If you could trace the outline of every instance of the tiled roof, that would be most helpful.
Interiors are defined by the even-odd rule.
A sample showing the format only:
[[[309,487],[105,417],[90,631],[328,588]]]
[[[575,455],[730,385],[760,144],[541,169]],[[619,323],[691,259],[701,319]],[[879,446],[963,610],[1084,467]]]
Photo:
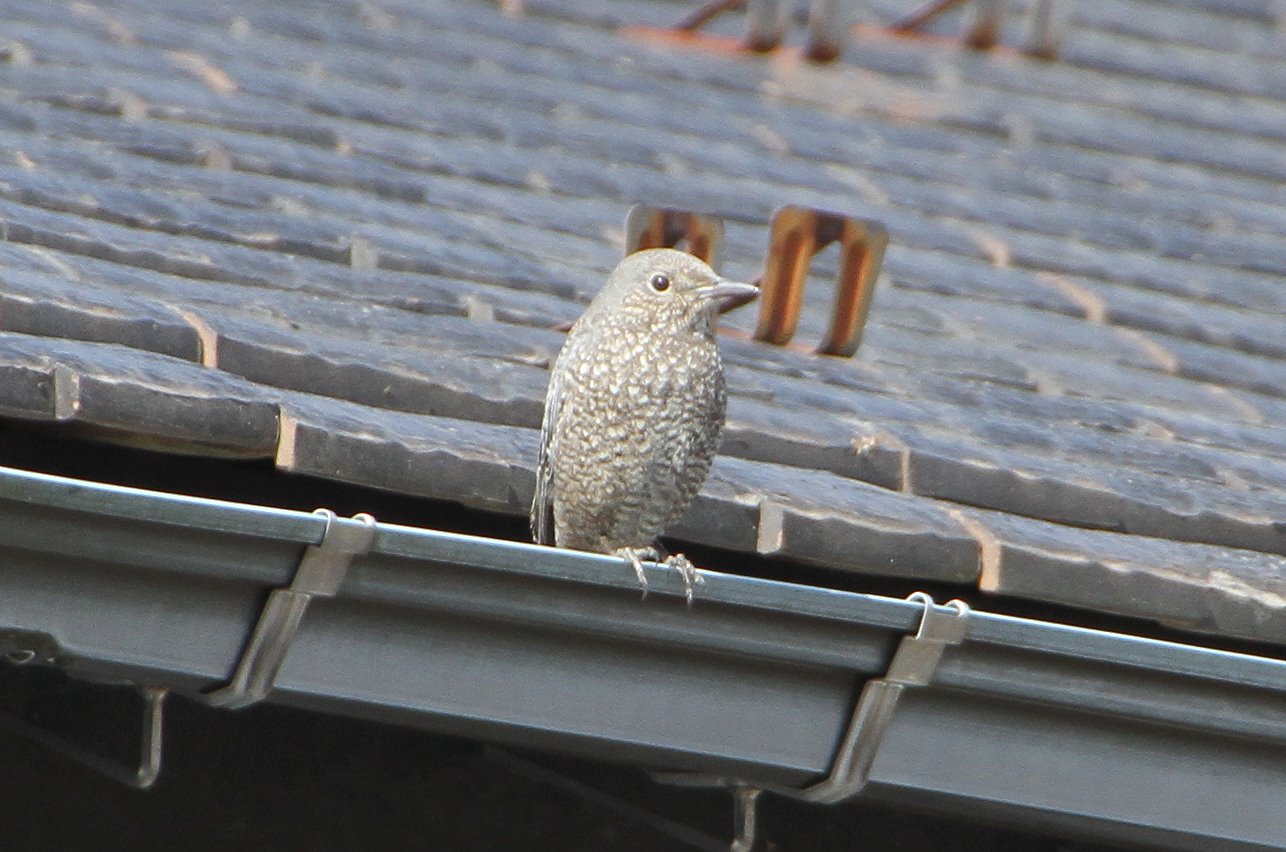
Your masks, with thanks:
[[[946,37],[895,37],[880,29],[904,4],[866,4],[840,63],[811,65],[790,48],[762,58],[738,53],[717,35],[684,41],[629,27],[677,22],[692,3],[529,2],[517,18],[482,0],[179,4],[124,0],[93,5],[4,2],[0,98],[0,412],[10,417],[64,421],[191,451],[273,458],[282,469],[524,515],[530,495],[547,366],[572,320],[621,254],[623,212],[636,200],[719,213],[729,221],[725,269],[749,277],[760,269],[772,209],[792,202],[882,219],[892,235],[863,346],[852,361],[749,341],[750,311],[729,315],[723,342],[732,394],[724,455],[676,538],[857,572],[981,586],[989,592],[1145,618],[1195,630],[1286,643],[1286,51],[1271,0],[1080,3],[1060,60],[1039,62],[1007,49],[972,53]],[[827,320],[831,294],[812,284],[797,340],[817,340]]]

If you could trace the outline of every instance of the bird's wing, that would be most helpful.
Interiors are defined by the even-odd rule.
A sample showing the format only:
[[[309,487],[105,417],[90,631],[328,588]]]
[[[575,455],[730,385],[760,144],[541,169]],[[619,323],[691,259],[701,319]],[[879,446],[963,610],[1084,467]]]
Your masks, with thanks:
[[[541,431],[535,489],[530,518],[534,542],[551,546],[556,543],[554,525],[553,480],[556,446],[554,441],[557,423],[564,403],[564,365],[571,347],[565,346],[556,360],[548,387]]]

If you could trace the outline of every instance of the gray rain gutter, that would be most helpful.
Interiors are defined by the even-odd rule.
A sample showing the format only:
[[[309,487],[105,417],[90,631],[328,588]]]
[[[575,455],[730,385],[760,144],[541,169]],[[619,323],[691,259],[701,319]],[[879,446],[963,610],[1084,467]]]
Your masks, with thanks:
[[[641,600],[634,576],[612,558],[474,537],[152,492],[0,468],[0,653],[60,665],[73,676],[120,680],[240,703],[219,686],[248,677],[274,703],[661,769],[730,777],[776,788],[812,785],[830,773],[864,682],[885,676],[898,641],[915,632],[926,610],[920,603],[708,572],[691,609],[673,571],[649,567],[652,594]],[[1196,850],[1286,848],[1286,661],[974,611],[958,645],[946,644],[928,685],[904,690],[872,752],[862,794],[933,809],[961,811],[1076,834]],[[239,662],[261,621],[293,618],[298,630],[265,674]],[[354,542],[338,562],[318,550],[328,525]]]

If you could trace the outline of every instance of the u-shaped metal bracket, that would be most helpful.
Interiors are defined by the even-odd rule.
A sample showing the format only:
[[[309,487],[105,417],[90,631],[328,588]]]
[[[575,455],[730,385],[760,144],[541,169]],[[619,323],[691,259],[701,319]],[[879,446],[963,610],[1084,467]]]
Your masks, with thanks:
[[[146,789],[152,786],[160,775],[163,756],[164,702],[169,692],[164,687],[146,686],[139,689],[143,704],[142,708],[138,763],[133,766],[119,763],[80,744],[33,723],[14,713],[7,711],[0,712],[0,722],[22,735],[61,755],[124,785],[139,789]]]
[[[887,229],[877,220],[857,218],[809,208],[787,206],[777,209],[772,220],[770,243],[765,272],[761,283],[760,312],[755,339],[780,345],[788,343],[795,333],[810,265],[814,255],[835,241],[840,245],[840,263],[830,327],[816,351],[825,354],[851,357],[859,348],[875,285],[888,241]]]
[[[306,548],[290,586],[276,589],[271,592],[230,679],[227,683],[204,694],[205,702],[216,707],[237,708],[251,705],[264,699],[272,691],[278,673],[310,603],[315,598],[334,597],[355,557],[371,552],[376,532],[376,520],[366,513],[355,515],[350,521],[340,521],[331,510],[319,509],[313,513],[325,518],[326,526],[320,543]]]
[[[816,254],[834,242],[840,245],[840,262],[830,326],[816,351],[823,354],[851,357],[858,351],[888,239],[887,229],[879,221],[793,205],[779,208],[773,215],[764,273],[756,282],[760,287],[760,310],[754,339],[779,345],[789,344],[796,330],[811,262]],[[686,250],[718,268],[725,226],[721,217],[686,210],[637,204],[629,212],[626,222],[626,255],[646,248],[675,247],[686,241]],[[724,311],[740,305],[735,303],[725,306]]]
[[[972,609],[959,599],[948,601],[942,612],[928,593],[914,592],[907,599],[921,606],[920,618],[915,633],[902,636],[883,677],[869,679],[863,686],[832,760],[827,777],[803,789],[760,787],[732,777],[680,772],[652,772],[652,776],[657,782],[690,787],[725,787],[734,796],[734,831],[733,852],[742,852],[753,847],[756,828],[756,804],[762,790],[767,789],[806,801],[827,804],[843,801],[859,794],[866,785],[871,769],[904,690],[931,685],[946,648],[962,645],[968,631]]]
[[[654,207],[644,204],[636,204],[628,212],[626,222],[626,254],[650,248],[675,247],[686,241],[685,250],[715,268],[719,266],[724,235],[724,222],[720,216],[673,208]]]
[[[756,52],[768,52],[779,48],[785,39],[793,6],[781,0],[710,0],[684,18],[674,29],[692,35],[713,19],[740,6],[746,6],[746,28],[741,44],[744,49]],[[842,4],[837,0],[810,0],[808,14],[807,41],[803,54],[813,61],[826,62],[834,60],[841,54],[848,30],[847,21]]]

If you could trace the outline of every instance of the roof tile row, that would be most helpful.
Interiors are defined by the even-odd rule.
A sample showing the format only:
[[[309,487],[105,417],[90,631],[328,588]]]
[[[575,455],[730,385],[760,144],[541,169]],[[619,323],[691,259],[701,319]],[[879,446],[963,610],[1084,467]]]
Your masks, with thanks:
[[[773,207],[791,201],[881,217],[894,234],[860,358],[831,359],[747,341],[749,316],[729,315],[724,344],[732,397],[724,454],[691,514],[673,532],[689,540],[840,569],[949,582],[1252,638],[1281,640],[1286,603],[1286,432],[1285,314],[1281,67],[1261,26],[1266,6],[1195,1],[1171,19],[1139,0],[1130,13],[1086,11],[1060,63],[977,56],[859,28],[851,57],[821,69],[783,55],[765,62],[614,32],[616,24],[677,20],[680,4],[587,4],[575,11],[531,0],[527,18],[507,21],[487,3],[384,3],[395,28],[340,4],[300,10],[260,3],[175,8],[133,0],[72,14],[33,3],[4,9],[14,47],[0,73],[0,143],[15,153],[0,175],[0,411],[164,448],[274,458],[280,469],[525,514],[547,366],[562,340],[552,328],[572,320],[619,254],[621,213],[634,200],[694,207],[728,216],[727,267],[732,275],[756,274]],[[830,293],[810,285],[797,339],[804,349],[827,322]],[[834,258],[820,257],[819,279],[833,272]],[[1173,42],[1182,62],[1156,48]]]

